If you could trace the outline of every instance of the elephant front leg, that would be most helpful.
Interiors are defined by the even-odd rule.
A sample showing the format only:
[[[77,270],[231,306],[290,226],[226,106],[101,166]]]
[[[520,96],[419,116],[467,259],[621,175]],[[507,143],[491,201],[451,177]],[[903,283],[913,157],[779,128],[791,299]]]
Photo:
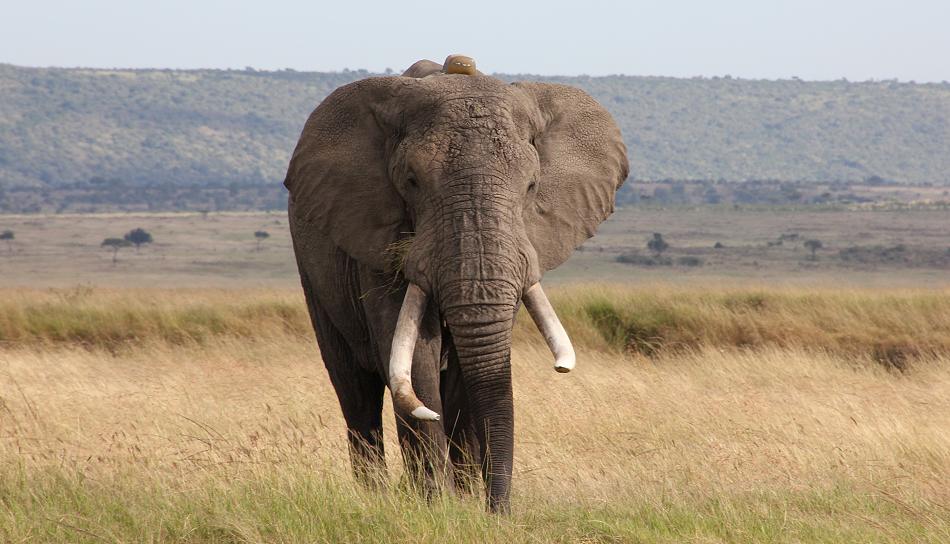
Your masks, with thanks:
[[[357,355],[358,343],[348,341],[346,336],[338,329],[325,306],[317,298],[317,292],[305,267],[301,264],[300,269],[302,286],[323,361],[340,403],[347,429],[347,436],[352,467],[358,481],[369,486],[377,486],[386,480],[386,471],[382,429],[382,406],[386,384],[373,369],[368,369],[359,361],[367,359],[365,354]],[[336,292],[334,277],[322,279],[330,286],[317,284],[321,292]],[[316,250],[302,253],[308,255],[320,255],[320,251]],[[331,251],[324,248],[323,252]],[[330,308],[338,307],[331,304]]]
[[[318,342],[330,380],[338,397],[346,425],[350,457],[354,473],[358,481],[369,486],[378,486],[386,480],[386,474],[382,422],[382,406],[386,384],[376,373],[362,368],[344,338],[331,324],[325,313],[311,303],[311,310],[316,316]]]
[[[385,385],[375,373],[366,372],[359,369],[352,369],[357,371],[344,377],[331,371],[331,379],[337,391],[347,428],[347,434],[350,458],[355,477],[361,484],[371,487],[381,486],[387,479],[382,424],[382,402]]]
[[[394,406],[398,437],[402,452],[407,474],[418,488],[431,495],[446,487],[451,489],[454,485],[447,479],[448,469],[447,440],[440,421],[420,420]],[[378,355],[378,374],[387,378],[394,334],[399,313],[405,294],[405,289],[393,290],[389,284],[390,276],[380,277],[366,271],[361,277],[361,286],[366,294],[361,300],[365,313],[369,330],[374,340]],[[428,408],[440,414],[443,409],[439,387],[441,344],[441,330],[438,312],[434,306],[429,306],[423,316],[417,341],[412,352],[411,381],[416,396]]]
[[[429,421],[417,419],[408,414],[397,413],[396,417],[398,437],[407,474],[416,486],[423,490],[426,496],[435,496],[444,489],[454,490],[454,484],[450,476],[451,465],[448,459],[448,442],[441,421]],[[427,342],[421,341],[417,344],[414,356],[412,376],[413,387],[420,400],[428,407],[440,414],[444,413],[439,384],[439,342]]]

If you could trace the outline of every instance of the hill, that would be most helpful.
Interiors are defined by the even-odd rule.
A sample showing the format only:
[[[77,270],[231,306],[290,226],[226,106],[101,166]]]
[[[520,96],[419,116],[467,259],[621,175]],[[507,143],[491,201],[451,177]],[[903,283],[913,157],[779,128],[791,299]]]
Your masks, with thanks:
[[[120,182],[128,186],[163,184],[276,184],[282,179],[287,161],[307,115],[335,87],[371,75],[364,71],[323,73],[216,70],[125,70],[30,68],[0,64],[0,189]],[[530,79],[566,83],[586,89],[612,112],[620,124],[631,152],[632,177],[639,180],[690,179],[741,181],[748,179],[850,181],[881,179],[899,183],[950,184],[950,83],[846,82],[762,81],[727,78],[591,77],[545,77],[499,76],[509,80]]]

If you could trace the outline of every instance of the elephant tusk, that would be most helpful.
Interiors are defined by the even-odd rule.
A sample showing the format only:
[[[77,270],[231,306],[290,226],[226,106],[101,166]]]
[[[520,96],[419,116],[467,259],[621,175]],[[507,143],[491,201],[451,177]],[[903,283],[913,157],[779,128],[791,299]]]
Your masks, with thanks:
[[[428,297],[418,286],[410,283],[398,316],[392,343],[389,367],[389,384],[397,414],[409,414],[416,419],[434,421],[439,421],[439,415],[425,406],[417,397],[412,386],[411,375],[413,355]]]
[[[575,351],[567,334],[556,314],[554,309],[542,289],[540,283],[535,283],[524,293],[523,301],[528,311],[555,357],[555,371],[562,373],[568,373],[575,367],[576,361]]]

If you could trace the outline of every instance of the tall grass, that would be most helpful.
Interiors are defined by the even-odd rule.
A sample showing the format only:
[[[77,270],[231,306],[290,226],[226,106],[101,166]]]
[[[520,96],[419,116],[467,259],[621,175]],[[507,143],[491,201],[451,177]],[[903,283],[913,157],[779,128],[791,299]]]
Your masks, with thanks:
[[[908,291],[688,290],[591,287],[553,290],[552,298],[578,346],[579,368],[566,376],[551,371],[551,358],[528,319],[519,319],[513,357],[516,427],[513,515],[504,518],[485,515],[480,497],[423,499],[407,488],[388,401],[384,420],[390,484],[371,491],[352,482],[340,409],[321,364],[300,294],[280,291],[90,290],[2,292],[0,309],[0,542],[802,542],[950,542],[950,352],[947,348],[950,298],[946,292]],[[880,366],[876,344],[901,341],[910,347],[901,373]]]
[[[480,500],[444,497],[429,504],[401,485],[400,461],[388,408],[386,445],[393,487],[378,491],[360,489],[350,480],[341,420],[334,396],[309,343],[248,343],[235,339],[208,345],[130,351],[119,355],[55,349],[3,351],[4,428],[0,448],[0,541],[123,542],[441,542],[789,541],[941,541],[950,536],[946,482],[950,475],[950,409],[944,395],[950,384],[947,358],[926,361],[900,377],[874,366],[858,367],[832,357],[777,350],[732,354],[717,351],[669,356],[653,364],[609,354],[589,354],[575,374],[554,374],[545,350],[523,345],[514,354],[518,431],[513,517],[498,519],[484,516]]]
[[[554,289],[552,300],[574,341],[588,348],[649,355],[703,348],[747,348],[782,347],[807,349],[851,356],[869,356],[885,364],[901,368],[912,358],[950,352],[950,291],[803,290],[728,289],[706,290],[658,286],[641,288],[600,286]],[[159,343],[173,345],[203,344],[215,338],[273,339],[312,336],[305,305],[299,291],[229,290],[98,290],[80,288],[69,290],[7,290],[0,292],[0,343],[8,345],[76,345],[112,349],[129,345]],[[532,343],[539,337],[525,315],[521,315],[515,337]]]
[[[700,289],[662,286],[643,288],[592,286],[556,291],[554,303],[573,336],[594,345],[601,341],[612,349],[648,355],[664,352],[686,351],[704,347],[752,349],[766,347],[796,348],[852,356],[868,356],[888,365],[903,367],[909,358],[950,352],[950,291],[926,290],[756,289]]]
[[[302,295],[294,291],[241,290],[134,289],[114,290],[78,287],[70,289],[33,290],[29,289],[7,289],[0,292],[0,343],[10,346],[47,345],[63,345],[110,349],[151,344],[186,345],[203,344],[214,338],[240,338],[255,339],[282,338],[288,336],[313,336]]]
[[[139,473],[125,473],[106,480],[91,480],[81,475],[58,469],[38,476],[4,475],[0,491],[11,504],[0,517],[0,535],[5,541],[89,543],[109,542],[328,543],[360,542],[475,543],[760,542],[894,542],[943,543],[948,535],[946,521],[930,515],[933,504],[891,496],[886,492],[869,493],[845,483],[812,490],[753,492],[716,497],[711,495],[657,500],[626,495],[595,502],[562,502],[523,496],[512,517],[494,518],[486,515],[480,502],[443,496],[429,501],[398,487],[375,493],[325,472],[270,467],[236,479],[223,473],[203,478],[199,483],[179,488],[145,478]]]
[[[338,404],[310,338],[250,340],[230,336],[185,346],[158,344],[112,352],[95,349],[72,350],[60,345],[0,349],[0,542],[493,542],[719,542],[778,541],[943,542],[950,538],[950,426],[950,356],[924,357],[899,374],[870,361],[785,348],[660,353],[648,358],[580,348],[579,368],[566,376],[552,371],[550,355],[541,344],[520,342],[513,353],[516,423],[514,514],[503,519],[484,515],[480,498],[443,497],[428,503],[406,488],[388,400],[384,419],[390,486],[368,491],[352,483]]]

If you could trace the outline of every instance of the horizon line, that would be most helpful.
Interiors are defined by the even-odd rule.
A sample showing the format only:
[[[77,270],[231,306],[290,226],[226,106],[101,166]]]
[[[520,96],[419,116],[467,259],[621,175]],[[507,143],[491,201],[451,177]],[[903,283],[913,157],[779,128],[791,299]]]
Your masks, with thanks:
[[[750,81],[820,83],[894,83],[910,85],[950,85],[949,80],[902,80],[896,77],[886,78],[873,78],[862,80],[851,80],[844,76],[834,79],[806,79],[793,75],[778,78],[756,77],[747,77],[730,74],[681,76],[616,73],[594,75],[588,74],[545,74],[526,72],[493,72],[484,75],[495,76],[527,76],[559,78],[606,78],[617,77],[692,80],[700,79],[719,80]],[[189,72],[214,71],[248,73],[280,73],[284,72],[308,74],[337,74],[356,73],[365,74],[369,77],[380,76],[397,76],[401,73],[396,70],[378,72],[362,68],[351,69],[347,67],[336,70],[315,70],[290,68],[256,68],[248,65],[243,68],[225,67],[193,67],[189,68],[173,67],[120,67],[48,65],[44,66],[23,65],[10,62],[0,61],[0,66],[9,66],[22,69],[117,71]]]

